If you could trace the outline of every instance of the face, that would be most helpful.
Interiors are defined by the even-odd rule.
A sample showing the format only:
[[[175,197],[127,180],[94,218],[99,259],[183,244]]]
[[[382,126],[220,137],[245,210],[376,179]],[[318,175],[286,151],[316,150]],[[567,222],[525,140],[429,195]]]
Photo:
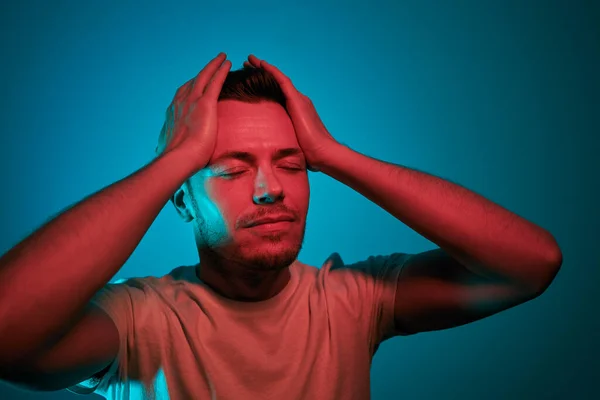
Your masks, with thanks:
[[[174,202],[181,216],[187,221],[192,222],[201,259],[203,255],[236,262],[256,270],[274,270],[286,268],[294,261],[300,252],[304,236],[310,193],[305,159],[297,141],[292,123],[283,106],[272,102],[252,104],[231,100],[218,102],[218,133],[214,153],[207,167],[192,176],[174,197]],[[293,221],[277,224],[271,227],[264,225],[248,227],[257,218],[282,215],[292,216]]]

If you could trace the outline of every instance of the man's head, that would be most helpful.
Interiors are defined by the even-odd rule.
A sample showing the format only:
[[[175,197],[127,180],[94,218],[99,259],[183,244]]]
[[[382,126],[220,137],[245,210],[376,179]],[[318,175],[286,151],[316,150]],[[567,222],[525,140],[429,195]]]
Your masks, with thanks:
[[[234,261],[257,271],[276,270],[288,267],[296,258],[300,251],[304,236],[310,193],[305,159],[297,141],[293,125],[285,107],[285,97],[274,77],[262,69],[246,67],[240,70],[229,72],[219,97],[217,106],[218,124],[217,140],[213,156],[206,167],[187,180],[171,199],[179,214],[187,222],[192,222],[201,259],[206,258]],[[287,216],[294,220],[268,230],[265,225],[257,227],[248,227],[258,218]]]

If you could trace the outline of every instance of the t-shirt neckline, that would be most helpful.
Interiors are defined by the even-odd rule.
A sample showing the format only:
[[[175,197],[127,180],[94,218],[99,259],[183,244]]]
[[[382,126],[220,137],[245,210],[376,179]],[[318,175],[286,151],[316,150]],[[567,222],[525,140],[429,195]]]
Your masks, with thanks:
[[[223,304],[229,308],[236,310],[251,311],[260,311],[271,308],[286,301],[296,289],[298,280],[298,273],[297,268],[300,261],[296,260],[289,266],[290,278],[285,287],[278,293],[274,296],[265,300],[254,302],[242,301],[234,300],[224,297],[216,292],[209,286],[204,283],[197,275],[197,265],[190,266],[188,272],[188,280],[203,287],[206,291],[210,293],[216,301]]]

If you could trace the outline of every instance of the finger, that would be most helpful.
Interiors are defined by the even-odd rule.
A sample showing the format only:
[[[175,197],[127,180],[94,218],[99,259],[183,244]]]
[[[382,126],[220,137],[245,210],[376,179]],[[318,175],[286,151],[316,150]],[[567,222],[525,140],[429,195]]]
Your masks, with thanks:
[[[206,71],[207,74],[210,74],[208,78],[206,78],[202,86],[206,85],[206,83],[220,65],[221,63],[218,62],[219,59],[223,60],[226,56],[225,53],[221,52],[202,69],[197,76],[195,76],[182,85],[176,92],[174,99],[180,99],[183,97],[188,95],[194,87],[198,87],[197,81],[199,77]],[[212,68],[211,72],[208,68]],[[204,90],[204,88],[201,89]]]
[[[226,58],[226,54],[222,52],[217,56],[213,59],[200,71],[198,75],[194,78],[191,90],[189,95],[193,101],[202,95],[207,85],[221,66]]]
[[[244,60],[243,65],[244,67],[248,67],[253,68],[253,67],[249,62],[245,61]]]
[[[232,64],[230,60],[226,60],[223,64],[214,75],[210,82],[209,82],[203,95],[210,99],[214,101],[217,101],[224,82]]]
[[[256,68],[260,68],[261,66],[261,60],[259,59],[255,56],[251,54],[248,57],[248,61],[250,65],[254,66]]]
[[[276,67],[270,64],[263,60],[261,60],[260,63],[261,67],[273,75],[276,80],[279,84],[286,97],[290,98],[298,94],[297,90],[292,83],[290,78],[284,74]]]

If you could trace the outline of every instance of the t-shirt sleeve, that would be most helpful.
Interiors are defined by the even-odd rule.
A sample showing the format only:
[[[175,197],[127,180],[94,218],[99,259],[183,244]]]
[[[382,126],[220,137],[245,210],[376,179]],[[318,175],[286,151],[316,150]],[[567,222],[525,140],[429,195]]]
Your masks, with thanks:
[[[117,328],[119,336],[119,348],[118,355],[101,376],[94,376],[73,386],[67,388],[68,391],[78,394],[107,394],[111,386],[124,384],[123,378],[129,374],[133,366],[127,364],[136,358],[132,353],[135,349],[134,340],[136,333],[143,329],[144,319],[148,317],[149,312],[149,302],[152,296],[140,278],[132,278],[127,280],[121,280],[116,283],[109,283],[94,296],[92,303],[102,309],[113,321]]]
[[[353,307],[359,318],[359,323],[368,323],[366,327],[373,354],[380,343],[391,337],[410,334],[396,329],[394,316],[395,300],[398,278],[404,264],[411,254],[405,253],[394,253],[387,255],[373,255],[364,260],[350,264],[344,264],[338,254],[334,253],[332,265],[332,274],[337,274],[343,277],[344,292],[343,301],[351,303],[347,307]]]

